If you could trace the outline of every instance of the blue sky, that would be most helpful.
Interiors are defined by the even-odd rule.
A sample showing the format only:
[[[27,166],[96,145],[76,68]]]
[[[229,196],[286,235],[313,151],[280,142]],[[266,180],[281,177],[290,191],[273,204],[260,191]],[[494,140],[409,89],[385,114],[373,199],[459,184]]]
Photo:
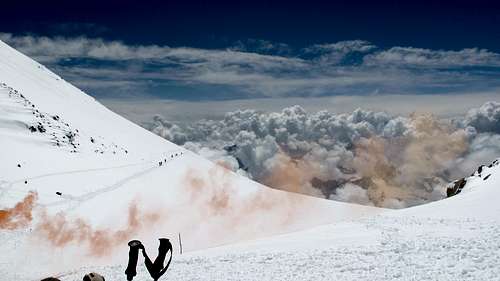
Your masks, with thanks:
[[[456,50],[473,47],[485,48],[496,52],[500,51],[499,23],[500,5],[495,0],[415,1],[349,1],[345,0],[329,1],[195,1],[191,0],[177,1],[135,1],[119,0],[97,1],[93,0],[81,1],[52,0],[48,1],[7,1],[2,1],[1,29],[5,32],[18,33],[29,32],[47,36],[84,34],[90,37],[101,37],[111,40],[118,40],[137,45],[166,45],[174,47],[185,46],[200,48],[223,48],[239,40],[254,38],[283,43],[299,48],[317,44],[359,39],[366,40],[384,48],[396,46],[410,46],[419,48]]]
[[[0,18],[0,39],[39,61],[100,100],[117,104],[129,101],[145,104],[152,100],[187,102],[230,102],[234,106],[252,104],[252,100],[268,100],[278,106],[288,100],[300,101],[316,99],[323,104],[324,98],[355,97],[416,97],[443,96],[448,97],[467,96],[471,100],[498,99],[500,86],[500,5],[492,1],[366,1],[332,1],[328,4],[311,1],[299,3],[262,1],[232,2],[186,1],[180,2],[166,1],[117,1],[74,3],[67,1],[35,2],[30,5],[13,2],[2,4],[9,12]]]

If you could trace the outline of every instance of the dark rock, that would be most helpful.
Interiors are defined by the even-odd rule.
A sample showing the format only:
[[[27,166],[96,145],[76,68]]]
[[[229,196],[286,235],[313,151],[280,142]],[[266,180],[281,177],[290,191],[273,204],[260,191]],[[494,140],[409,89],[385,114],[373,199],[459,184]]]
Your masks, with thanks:
[[[311,185],[315,188],[319,189],[325,197],[327,199],[330,195],[335,193],[337,188],[339,188],[342,184],[346,183],[344,182],[346,181],[340,182],[336,180],[322,180],[318,178],[314,177],[311,181]]]
[[[238,148],[237,144],[233,144],[235,145],[225,146],[224,149],[225,150],[230,153],[236,152],[238,149]]]
[[[462,190],[466,183],[465,177],[454,182],[453,181],[453,185],[448,187],[447,190],[447,196],[448,198],[455,195],[459,194]]]
[[[248,168],[243,162],[240,158],[235,156],[235,160],[236,159],[238,164],[238,168],[244,170],[244,171],[248,171]]]
[[[41,124],[40,123],[37,127],[37,128],[40,133],[45,133],[46,131],[45,127]]]
[[[481,175],[481,173],[483,169],[484,165],[480,165],[482,166],[479,166],[477,171],[479,175],[480,173]]]
[[[70,142],[73,142],[75,139],[75,135],[76,137],[75,133],[74,133],[70,131],[68,132],[67,132],[65,136],[67,137]]]

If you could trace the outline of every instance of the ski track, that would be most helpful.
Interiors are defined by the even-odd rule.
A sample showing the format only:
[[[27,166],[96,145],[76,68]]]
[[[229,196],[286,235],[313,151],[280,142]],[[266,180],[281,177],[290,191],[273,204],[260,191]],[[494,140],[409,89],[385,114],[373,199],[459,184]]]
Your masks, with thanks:
[[[0,180],[0,198],[2,198],[5,194],[12,190],[13,185],[19,183],[26,181],[31,181],[44,178],[63,175],[74,174],[84,173],[91,172],[108,170],[112,170],[122,168],[141,165],[148,163],[151,163],[151,160],[142,162],[131,164],[122,165],[110,167],[75,170],[60,172],[49,173],[21,179],[10,181]]]
[[[142,165],[154,162],[154,165],[143,170],[126,177],[111,185],[79,196],[73,196],[64,194],[60,197],[64,199],[78,202],[78,204],[67,209],[70,210],[75,208],[84,201],[90,200],[101,194],[118,189],[126,183],[143,176],[158,168],[164,167],[153,161],[143,161],[141,162],[110,167],[87,169],[75,170],[53,173],[49,173],[17,180],[11,181],[0,180],[0,198],[10,191],[13,191],[13,185],[27,180],[31,181],[43,178],[63,175],[94,172],[98,171],[113,170],[129,167]],[[54,203],[42,204],[40,205],[47,207],[67,204],[67,201],[54,202]],[[183,155],[182,151],[179,156],[171,157],[166,157],[167,161],[162,164],[166,165]],[[176,155],[176,152],[168,152],[172,155]]]
[[[79,206],[83,202],[90,200],[104,193],[113,191],[121,187],[125,184],[133,180],[141,177],[155,170],[164,167],[157,164],[153,166],[141,171],[124,178],[117,182],[109,186],[78,196],[71,196],[69,199],[73,201],[77,201],[77,204],[67,209],[66,211],[69,211]],[[61,202],[57,202],[44,205],[45,206],[55,206],[60,205],[68,203],[63,201]],[[170,159],[163,165],[166,165],[171,162],[178,158],[178,156]]]
[[[160,167],[156,165],[124,178],[113,184],[109,186],[78,196],[74,196],[68,197],[69,200],[76,201],[79,203],[71,207],[66,210],[67,211],[71,210],[75,208],[80,204],[97,196],[107,192],[110,192],[119,188],[126,183],[145,175]],[[59,201],[61,202],[56,202],[43,205],[47,207],[51,206],[55,206],[67,204],[69,202],[63,201]]]

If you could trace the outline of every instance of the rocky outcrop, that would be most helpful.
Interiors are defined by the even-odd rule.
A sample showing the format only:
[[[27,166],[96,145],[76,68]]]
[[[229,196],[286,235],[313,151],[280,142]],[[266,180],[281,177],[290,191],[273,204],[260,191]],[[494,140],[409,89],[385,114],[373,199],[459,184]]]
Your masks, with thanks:
[[[491,170],[489,169],[493,167],[500,164],[499,160],[498,159],[494,161],[489,165],[488,166],[484,165],[479,166],[477,170],[472,173],[469,178],[463,178],[455,181],[449,185],[448,184],[447,191],[447,197],[450,197],[459,194],[462,190],[466,184],[468,179],[475,177],[482,178],[484,182],[485,181],[489,179],[491,175]]]
[[[464,178],[463,178],[453,182],[450,186],[447,187],[447,197],[450,197],[460,193],[462,190],[466,183],[466,179]]]

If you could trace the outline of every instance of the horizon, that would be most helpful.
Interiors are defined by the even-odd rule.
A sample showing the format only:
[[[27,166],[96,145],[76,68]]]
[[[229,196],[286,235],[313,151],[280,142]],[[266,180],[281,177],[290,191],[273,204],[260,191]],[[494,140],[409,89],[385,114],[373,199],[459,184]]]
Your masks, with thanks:
[[[221,118],[227,112],[242,109],[259,109],[259,101],[265,100],[267,111],[281,111],[291,100],[311,111],[325,109],[340,113],[360,107],[400,114],[416,111],[430,112],[444,117],[463,114],[468,108],[452,106],[456,99],[470,103],[469,109],[487,101],[498,100],[500,90],[500,29],[500,6],[494,1],[469,1],[409,2],[387,1],[378,3],[341,1],[334,3],[305,3],[253,2],[209,3],[202,1],[152,1],[140,3],[116,1],[106,2],[88,1],[76,4],[63,1],[42,4],[35,1],[31,3],[36,9],[24,9],[24,3],[8,2],[5,7],[9,12],[0,19],[0,39],[45,65],[111,108],[135,122],[148,122],[154,115],[179,116],[175,121],[186,119]],[[208,116],[190,108],[209,105],[213,114]],[[416,101],[413,110],[395,108],[409,101]],[[173,112],[157,107],[157,104],[177,104]],[[432,101],[433,95],[443,101],[438,105]],[[363,102],[364,97],[373,102]]]

